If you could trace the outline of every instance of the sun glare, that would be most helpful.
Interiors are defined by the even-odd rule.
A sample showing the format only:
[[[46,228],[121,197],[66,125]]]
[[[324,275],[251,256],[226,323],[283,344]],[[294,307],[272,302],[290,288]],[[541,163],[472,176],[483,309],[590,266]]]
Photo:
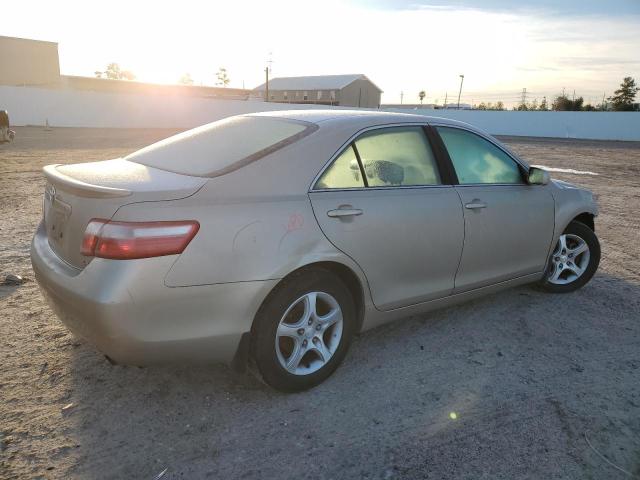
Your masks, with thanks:
[[[272,77],[285,76],[364,73],[383,89],[383,103],[399,102],[402,94],[407,102],[416,102],[419,90],[426,90],[425,104],[457,93],[460,73],[465,75],[464,102],[489,100],[493,92],[515,96],[524,86],[535,93],[558,92],[563,87],[598,91],[605,85],[616,84],[637,54],[638,33],[632,18],[613,19],[589,17],[561,20],[539,12],[506,11],[417,5],[371,4],[330,0],[313,4],[288,0],[272,2],[202,2],[183,0],[177,9],[175,2],[129,2],[115,0],[107,7],[70,0],[37,4],[39,16],[28,15],[29,8],[37,8],[29,0],[12,5],[6,34],[59,42],[62,74],[91,76],[112,61],[133,72],[141,82],[176,83],[190,77],[195,85],[216,85],[218,68],[227,68],[230,87],[253,88],[264,82],[266,65],[270,65]],[[622,59],[616,65],[594,71],[593,55]],[[303,15],[317,15],[317,21],[299,21]],[[606,33],[616,31],[615,38]]]

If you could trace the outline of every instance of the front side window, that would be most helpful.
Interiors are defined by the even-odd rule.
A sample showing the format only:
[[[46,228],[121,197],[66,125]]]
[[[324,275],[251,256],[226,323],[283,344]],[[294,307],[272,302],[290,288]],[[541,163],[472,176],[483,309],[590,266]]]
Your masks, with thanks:
[[[325,170],[315,186],[316,189],[334,189],[355,188],[364,187],[364,182],[361,175],[359,165],[353,147],[349,146],[344,152],[337,157],[329,168]]]
[[[518,184],[523,183],[521,172],[516,162],[502,150],[487,140],[471,132],[455,128],[445,127],[436,127],[447,149],[457,175],[460,184]]]
[[[435,158],[422,127],[416,126],[408,127],[395,127],[373,130],[364,134],[355,141],[355,145],[361,160],[369,187],[437,185],[441,183]]]

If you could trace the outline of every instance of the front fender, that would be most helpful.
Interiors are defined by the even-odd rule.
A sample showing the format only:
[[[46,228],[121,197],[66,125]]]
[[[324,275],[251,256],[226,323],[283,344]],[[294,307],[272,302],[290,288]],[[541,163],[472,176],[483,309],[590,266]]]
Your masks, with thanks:
[[[565,182],[553,181],[551,189],[555,204],[555,221],[553,241],[550,247],[550,251],[557,242],[559,237],[569,224],[573,220],[581,214],[598,215],[598,206],[591,191],[573,185]]]

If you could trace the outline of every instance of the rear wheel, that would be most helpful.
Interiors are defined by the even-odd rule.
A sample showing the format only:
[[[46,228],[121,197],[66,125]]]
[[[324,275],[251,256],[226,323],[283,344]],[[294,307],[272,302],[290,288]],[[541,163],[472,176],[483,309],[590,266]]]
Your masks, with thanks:
[[[552,293],[566,293],[574,291],[588,283],[595,273],[598,267],[600,259],[600,247],[598,239],[594,232],[587,226],[574,220],[568,226],[560,237],[550,257],[542,284],[543,288]]]
[[[332,374],[344,358],[352,338],[356,323],[354,302],[345,284],[335,275],[325,269],[313,269],[294,274],[282,282],[269,296],[257,314],[252,331],[252,354],[263,380],[275,389],[291,392],[304,390],[316,386]]]

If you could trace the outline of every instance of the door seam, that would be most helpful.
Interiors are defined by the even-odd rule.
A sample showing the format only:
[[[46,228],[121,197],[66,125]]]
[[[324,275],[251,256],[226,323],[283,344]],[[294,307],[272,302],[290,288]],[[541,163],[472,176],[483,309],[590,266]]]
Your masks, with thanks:
[[[464,203],[456,185],[452,185],[460,201],[460,207],[462,212],[463,226],[463,239],[462,246],[459,259],[458,264],[454,278],[454,284],[449,296],[453,295],[456,290],[457,285],[456,285],[458,273],[459,273],[464,251],[466,246],[466,214],[464,206]]]

